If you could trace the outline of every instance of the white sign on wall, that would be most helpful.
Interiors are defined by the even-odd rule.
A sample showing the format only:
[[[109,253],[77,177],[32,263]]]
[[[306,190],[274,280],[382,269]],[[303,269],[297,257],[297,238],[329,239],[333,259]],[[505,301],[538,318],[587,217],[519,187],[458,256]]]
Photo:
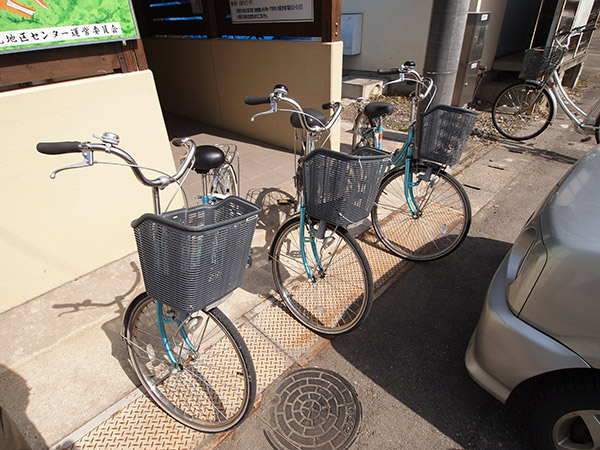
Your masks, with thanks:
[[[229,0],[231,12],[232,22],[237,24],[244,23],[262,23],[285,22],[310,22],[314,21],[314,13],[313,0]]]

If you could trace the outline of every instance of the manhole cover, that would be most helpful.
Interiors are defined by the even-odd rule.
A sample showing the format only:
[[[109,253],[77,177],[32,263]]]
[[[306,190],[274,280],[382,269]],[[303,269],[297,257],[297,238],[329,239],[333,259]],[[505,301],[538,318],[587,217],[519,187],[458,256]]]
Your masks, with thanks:
[[[356,393],[351,384],[335,372],[322,369],[310,368],[294,371],[285,377],[277,388],[268,411],[271,430],[265,430],[265,435],[271,446],[277,450],[290,449],[347,449],[357,436],[361,415],[361,406]]]

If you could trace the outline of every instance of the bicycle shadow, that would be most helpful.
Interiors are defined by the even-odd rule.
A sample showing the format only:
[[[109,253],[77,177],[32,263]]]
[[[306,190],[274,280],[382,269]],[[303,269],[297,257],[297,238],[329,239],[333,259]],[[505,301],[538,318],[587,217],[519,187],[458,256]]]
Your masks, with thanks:
[[[552,161],[573,165],[578,161],[578,158],[570,156],[557,152],[528,144],[519,144],[512,141],[505,140],[505,141],[500,140],[499,142],[511,153],[526,154],[536,157],[538,157]]]
[[[0,363],[0,395],[1,399],[0,408],[0,449],[16,450],[45,449],[49,447],[35,426],[30,420],[27,415],[27,408],[29,403],[30,389],[27,384],[26,380],[15,372]]]
[[[270,246],[277,231],[280,227],[294,212],[294,196],[281,188],[256,188],[248,191],[245,198],[261,207],[261,212],[259,213],[250,255],[252,259],[252,265],[247,269],[241,288],[248,292],[262,296],[268,295],[269,289],[273,285],[270,264],[268,255]],[[281,205],[281,201],[286,202]]]

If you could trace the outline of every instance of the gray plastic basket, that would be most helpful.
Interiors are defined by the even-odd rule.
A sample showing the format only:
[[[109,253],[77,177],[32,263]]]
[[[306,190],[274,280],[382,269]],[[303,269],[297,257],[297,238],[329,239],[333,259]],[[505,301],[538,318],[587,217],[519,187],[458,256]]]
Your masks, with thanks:
[[[522,67],[519,78],[532,80],[541,78],[550,73],[559,65],[562,55],[562,51],[558,48],[546,47],[548,48],[542,48],[526,49],[524,57]]]
[[[469,109],[446,105],[437,105],[421,116],[418,140],[418,154],[419,158],[436,162],[446,165],[453,165],[459,162],[471,132],[480,113]]]
[[[148,294],[157,300],[181,310],[190,312],[206,308],[237,288],[241,284],[260,208],[256,205],[233,195],[214,205],[204,205],[178,210],[160,215],[152,214],[145,214],[131,224],[134,230],[145,286]]]
[[[357,150],[350,155],[335,151],[324,149],[317,149],[305,157],[303,161],[304,199],[307,214],[311,217],[319,220],[323,220],[333,225],[345,227],[352,223],[359,222],[368,216],[373,206],[379,186],[390,160],[390,154],[372,148],[364,147]]]

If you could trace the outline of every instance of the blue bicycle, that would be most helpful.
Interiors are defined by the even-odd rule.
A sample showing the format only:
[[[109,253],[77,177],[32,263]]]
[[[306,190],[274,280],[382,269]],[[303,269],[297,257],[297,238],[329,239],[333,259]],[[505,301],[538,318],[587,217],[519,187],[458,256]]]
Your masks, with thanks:
[[[186,147],[187,154],[180,169],[173,175],[162,173],[155,179],[146,178],[144,172],[149,169],[140,167],[130,155],[118,147],[119,138],[110,132],[98,137],[101,142],[55,142],[38,144],[37,151],[46,154],[83,153],[84,162],[61,168],[51,174],[51,179],[61,170],[115,162],[95,161],[93,152],[102,152],[121,158],[143,185],[153,188],[154,213],[143,215],[132,223],[134,229],[146,292],[139,295],[127,306],[123,321],[123,337],[127,346],[130,363],[147,393],[161,409],[178,421],[195,430],[206,432],[221,432],[234,427],[248,415],[254,403],[256,388],[256,376],[251,356],[243,339],[234,325],[216,306],[241,284],[259,211],[257,206],[238,197],[226,195],[237,188],[230,163],[222,149],[215,146],[196,147],[191,139],[176,139],[173,144]],[[172,183],[182,184],[191,169],[203,175],[202,204],[162,213],[159,192]]]
[[[471,209],[468,197],[460,183],[445,170],[447,166],[457,164],[478,115],[476,111],[445,105],[436,105],[417,117],[417,108],[419,103],[428,99],[429,105],[435,94],[435,87],[431,78],[422,77],[414,68],[414,63],[409,61],[399,68],[378,70],[381,75],[397,75],[397,79],[385,84],[404,82],[414,83],[415,88],[411,95],[411,115],[407,138],[402,147],[391,154],[391,163],[379,189],[371,215],[372,224],[381,242],[394,254],[405,259],[415,261],[430,261],[446,256],[459,247],[467,235],[471,221]],[[381,149],[383,136],[383,118],[393,112],[393,105],[386,102],[371,102],[359,113],[355,121],[353,131],[353,144],[357,148],[366,145]]]
[[[290,121],[296,132],[296,142],[300,144],[300,155],[297,154],[295,214],[280,227],[273,240],[269,253],[276,288],[288,309],[296,319],[315,332],[327,335],[345,333],[357,327],[368,314],[374,297],[372,274],[366,256],[346,227],[369,216],[379,184],[389,161],[389,154],[369,149],[350,155],[317,147],[327,141],[331,129],[341,114],[341,102],[323,104],[324,111],[333,110],[328,119],[323,112],[316,109],[303,109],[299,103],[289,97],[286,86],[278,85],[269,96],[246,97],[245,102],[249,105],[269,104],[272,108],[251,117],[283,111],[291,113]],[[290,105],[289,109],[279,108],[279,104]]]

